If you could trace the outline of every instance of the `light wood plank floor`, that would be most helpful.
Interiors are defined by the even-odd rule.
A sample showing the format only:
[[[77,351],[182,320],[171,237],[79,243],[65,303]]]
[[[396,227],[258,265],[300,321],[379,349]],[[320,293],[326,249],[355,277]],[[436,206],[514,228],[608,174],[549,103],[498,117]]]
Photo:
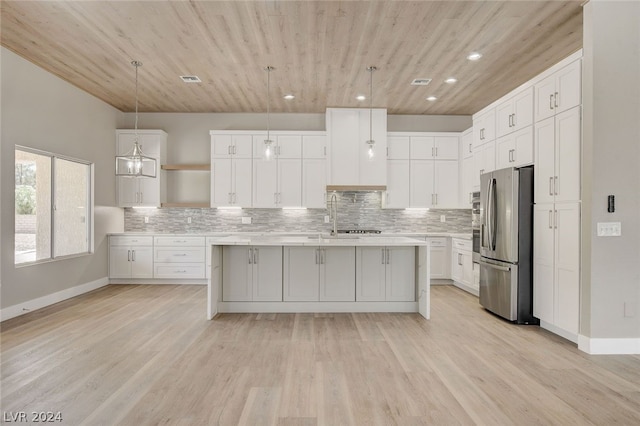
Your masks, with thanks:
[[[225,314],[212,321],[205,321],[205,286],[126,286],[108,287],[2,323],[1,344],[2,411],[60,411],[66,425],[349,425],[442,425],[465,424],[501,425],[640,424],[640,356],[590,356],[578,351],[575,345],[537,327],[511,325],[482,310],[475,297],[448,285],[432,287],[432,321],[415,314]]]

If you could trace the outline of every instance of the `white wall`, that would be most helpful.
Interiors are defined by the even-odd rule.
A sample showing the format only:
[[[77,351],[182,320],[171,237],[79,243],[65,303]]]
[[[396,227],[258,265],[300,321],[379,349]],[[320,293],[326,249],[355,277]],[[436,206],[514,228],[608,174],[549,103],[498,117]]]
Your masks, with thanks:
[[[596,339],[640,338],[640,2],[628,1],[606,1],[592,0],[584,6],[583,121],[582,220],[582,266],[581,335]],[[622,222],[622,237],[596,237],[597,222]],[[607,213],[607,198],[609,194],[615,195],[616,213]]]
[[[117,110],[1,47],[1,169],[1,204],[6,207],[14,205],[14,145],[21,145],[90,161],[95,164],[95,254],[70,259],[19,267],[14,267],[14,208],[1,209],[1,294],[0,307],[3,309],[106,278],[108,274],[106,233],[123,231],[123,210],[115,207],[115,181],[114,176],[115,130],[123,120],[123,114]]]

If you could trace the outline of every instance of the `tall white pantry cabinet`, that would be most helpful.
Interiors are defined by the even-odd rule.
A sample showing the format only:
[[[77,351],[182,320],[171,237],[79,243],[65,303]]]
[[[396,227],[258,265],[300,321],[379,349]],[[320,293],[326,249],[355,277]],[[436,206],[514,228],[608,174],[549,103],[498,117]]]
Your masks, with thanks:
[[[534,194],[534,289],[534,315],[540,319],[542,326],[576,343],[579,330],[580,264],[580,215],[581,119],[580,80],[581,60],[577,59],[535,85],[536,101],[535,145]]]

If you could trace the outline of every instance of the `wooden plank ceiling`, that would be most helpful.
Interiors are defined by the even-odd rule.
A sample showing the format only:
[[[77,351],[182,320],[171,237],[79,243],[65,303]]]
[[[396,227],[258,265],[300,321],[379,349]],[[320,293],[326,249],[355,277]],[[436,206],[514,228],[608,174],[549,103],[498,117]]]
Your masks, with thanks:
[[[134,110],[134,69],[130,62],[134,59],[144,62],[139,71],[140,112],[266,112],[267,102],[265,65],[276,67],[271,76],[271,112],[321,113],[328,107],[369,107],[369,101],[357,102],[356,94],[369,94],[369,65],[377,66],[373,86],[373,106],[388,108],[389,114],[472,114],[581,47],[582,43],[582,9],[580,1],[167,1],[1,1],[1,43],[6,48],[123,111]],[[203,82],[184,84],[179,75],[197,75]],[[414,78],[433,78],[429,86],[410,86]],[[465,59],[472,50],[484,54],[476,63]],[[459,80],[454,84],[443,83],[451,75]],[[283,100],[283,94],[294,93],[294,100]],[[430,94],[439,98],[434,103],[424,100]]]

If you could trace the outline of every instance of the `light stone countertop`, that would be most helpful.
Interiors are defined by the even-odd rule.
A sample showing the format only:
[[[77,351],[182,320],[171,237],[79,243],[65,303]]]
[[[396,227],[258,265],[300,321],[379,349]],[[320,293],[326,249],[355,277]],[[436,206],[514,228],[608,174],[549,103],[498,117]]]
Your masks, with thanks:
[[[107,235],[120,236],[161,236],[204,237],[216,238],[221,237],[230,237],[247,238],[266,237],[270,238],[279,237],[311,237],[328,236],[328,233],[310,232],[217,232],[195,233],[170,233],[148,232],[122,232],[120,233],[110,233]],[[361,238],[376,238],[380,239],[399,238],[419,238],[423,239],[427,237],[446,237],[472,240],[472,233],[434,232],[413,233],[397,232],[384,232],[380,234],[340,234],[340,238],[349,239],[349,235]]]
[[[373,236],[347,236],[341,235],[337,237],[332,237],[327,235],[305,236],[286,235],[282,236],[248,236],[232,235],[226,237],[212,238],[211,244],[216,245],[241,245],[264,246],[311,246],[315,247],[320,246],[426,246],[430,244],[426,241],[405,237]]]

